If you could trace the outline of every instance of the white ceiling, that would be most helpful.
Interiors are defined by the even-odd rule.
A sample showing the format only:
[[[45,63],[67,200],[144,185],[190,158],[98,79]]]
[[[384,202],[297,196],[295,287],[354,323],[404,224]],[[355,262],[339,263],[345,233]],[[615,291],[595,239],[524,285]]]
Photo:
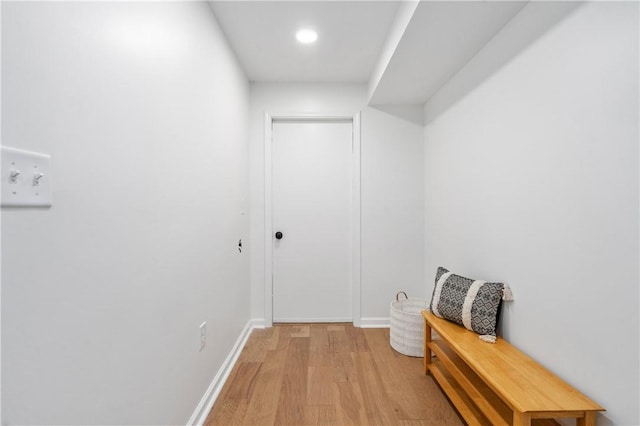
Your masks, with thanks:
[[[370,103],[379,105],[390,104],[423,104],[477,53],[508,22],[526,5],[526,1],[423,1],[416,8],[396,48],[371,96]]]
[[[264,1],[210,1],[211,5],[220,25],[251,81],[270,82],[352,82],[367,83],[399,4],[395,1]],[[295,32],[302,26],[314,28],[319,34],[318,41],[312,45],[301,45],[295,39]]]
[[[382,105],[423,104],[482,48],[498,31],[523,8],[527,1],[450,1],[388,0],[366,1],[357,0],[221,1],[210,2],[218,21],[251,81],[266,82],[347,82],[370,83],[370,104]],[[315,29],[319,35],[318,42],[312,45],[301,45],[295,39],[295,31],[303,26]]]

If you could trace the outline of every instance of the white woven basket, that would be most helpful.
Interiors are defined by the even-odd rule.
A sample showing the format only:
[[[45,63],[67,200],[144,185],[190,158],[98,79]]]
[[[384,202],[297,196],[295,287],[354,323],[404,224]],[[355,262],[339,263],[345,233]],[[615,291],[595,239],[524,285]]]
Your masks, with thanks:
[[[424,321],[421,315],[421,311],[427,309],[427,301],[423,299],[409,298],[405,292],[401,291],[396,296],[396,301],[392,301],[390,305],[391,314],[390,329],[390,343],[393,349],[405,355],[416,357],[424,357]],[[400,300],[401,293],[405,298]]]

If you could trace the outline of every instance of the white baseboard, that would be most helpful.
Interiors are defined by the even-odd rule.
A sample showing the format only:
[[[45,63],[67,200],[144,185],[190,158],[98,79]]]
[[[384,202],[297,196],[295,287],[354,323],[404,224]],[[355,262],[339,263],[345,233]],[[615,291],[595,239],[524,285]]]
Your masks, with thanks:
[[[344,317],[342,318],[274,318],[273,321],[275,323],[350,323],[354,320],[351,318]]]
[[[217,398],[221,391],[223,386],[232,370],[253,329],[258,328],[264,328],[264,321],[257,320],[253,319],[248,321],[235,343],[232,349],[216,374],[192,415],[187,424],[187,426],[203,425]]]
[[[262,329],[266,328],[266,323],[265,319],[261,318],[255,318],[250,320],[250,321],[253,325],[252,329]]]
[[[326,322],[326,323],[337,322],[345,322],[349,323],[353,321],[351,318],[330,318],[332,319],[324,318],[293,318],[279,319],[277,318],[272,321],[275,323],[310,323],[317,322],[321,323]],[[360,323],[359,327],[364,328],[390,328],[390,317],[366,317],[360,319]],[[265,328],[266,321],[263,319],[254,319],[254,328]]]
[[[390,317],[366,317],[361,319],[360,328],[390,328]]]

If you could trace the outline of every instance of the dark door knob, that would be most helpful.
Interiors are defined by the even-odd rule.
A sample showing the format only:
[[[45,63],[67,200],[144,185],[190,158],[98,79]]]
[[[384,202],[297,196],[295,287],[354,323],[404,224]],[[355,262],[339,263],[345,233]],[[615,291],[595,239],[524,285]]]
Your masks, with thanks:
[[[283,238],[283,233],[279,231],[275,233],[275,238],[279,240]]]

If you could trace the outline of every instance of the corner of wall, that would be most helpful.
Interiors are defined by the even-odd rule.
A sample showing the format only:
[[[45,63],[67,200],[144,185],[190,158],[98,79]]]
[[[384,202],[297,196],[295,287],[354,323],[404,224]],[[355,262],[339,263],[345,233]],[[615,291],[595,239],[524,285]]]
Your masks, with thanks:
[[[382,78],[387,67],[401,40],[403,35],[417,8],[421,0],[411,0],[401,2],[388,34],[383,48],[369,80],[367,98],[370,103],[377,87]]]

